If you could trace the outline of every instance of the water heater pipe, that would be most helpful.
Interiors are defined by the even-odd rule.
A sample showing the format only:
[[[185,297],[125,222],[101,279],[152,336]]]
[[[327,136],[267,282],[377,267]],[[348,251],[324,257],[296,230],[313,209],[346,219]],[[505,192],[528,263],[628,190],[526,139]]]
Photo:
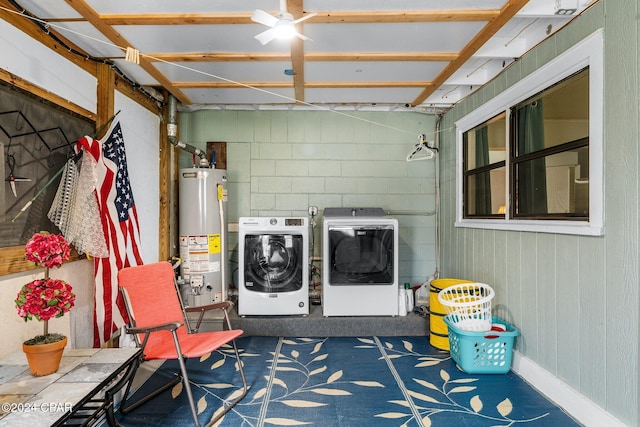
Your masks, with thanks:
[[[168,100],[168,119],[167,130],[169,142],[173,145],[197,156],[200,158],[199,165],[201,167],[209,167],[209,162],[206,157],[206,153],[194,146],[185,143],[177,139],[177,101],[175,97],[170,94]]]

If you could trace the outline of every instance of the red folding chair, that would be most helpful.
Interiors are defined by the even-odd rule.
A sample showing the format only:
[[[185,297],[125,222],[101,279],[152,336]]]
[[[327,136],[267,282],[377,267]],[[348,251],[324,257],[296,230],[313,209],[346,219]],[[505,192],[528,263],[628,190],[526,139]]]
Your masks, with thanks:
[[[131,324],[126,328],[126,332],[133,335],[142,350],[142,360],[165,359],[178,359],[181,370],[172,381],[131,404],[127,404],[129,385],[120,404],[120,412],[125,414],[182,381],[186,392],[194,421],[196,426],[200,425],[186,369],[185,359],[204,355],[214,351],[231,342],[233,346],[243,385],[242,393],[217,412],[206,425],[212,425],[226,413],[247,394],[247,383],[235,341],[244,331],[232,329],[227,312],[232,306],[232,302],[223,302],[200,307],[183,308],[175,279],[175,273],[170,263],[166,262],[154,263],[124,268],[118,272],[119,287],[124,299]],[[201,312],[195,330],[197,330],[205,312],[212,309],[222,309],[227,330],[211,332],[190,333],[187,312]]]

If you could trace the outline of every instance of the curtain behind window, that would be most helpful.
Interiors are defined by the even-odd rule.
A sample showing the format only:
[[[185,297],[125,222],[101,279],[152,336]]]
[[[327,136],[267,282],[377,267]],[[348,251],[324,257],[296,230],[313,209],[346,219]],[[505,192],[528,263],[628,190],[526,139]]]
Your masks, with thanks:
[[[476,215],[487,215],[491,214],[491,189],[490,172],[484,172],[476,176],[476,190],[475,194],[476,210]],[[476,167],[482,167],[490,164],[489,153],[488,126],[484,126],[476,130],[475,139],[475,149]]]
[[[517,179],[518,199],[518,214],[547,214],[546,165],[544,157],[520,163],[518,167]],[[517,115],[517,155],[520,156],[540,150],[545,147],[544,138],[544,121],[542,100],[538,100],[518,108]]]

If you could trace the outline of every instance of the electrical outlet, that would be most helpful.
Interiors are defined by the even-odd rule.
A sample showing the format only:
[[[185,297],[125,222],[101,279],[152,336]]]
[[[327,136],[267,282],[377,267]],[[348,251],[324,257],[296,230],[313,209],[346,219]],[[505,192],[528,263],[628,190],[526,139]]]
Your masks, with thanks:
[[[310,206],[308,209],[309,215],[314,216],[316,216],[318,212],[318,208],[315,206]]]

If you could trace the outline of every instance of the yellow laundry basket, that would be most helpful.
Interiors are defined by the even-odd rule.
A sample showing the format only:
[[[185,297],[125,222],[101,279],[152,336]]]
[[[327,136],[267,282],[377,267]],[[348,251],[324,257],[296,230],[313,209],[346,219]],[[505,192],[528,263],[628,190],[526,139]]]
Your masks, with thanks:
[[[450,278],[443,278],[441,279],[435,279],[430,282],[430,332],[430,344],[439,349],[448,351],[450,349],[449,345],[448,328],[444,321],[444,317],[446,314],[446,308],[439,302],[438,297],[439,292],[451,286],[464,283],[473,283],[469,280]]]

